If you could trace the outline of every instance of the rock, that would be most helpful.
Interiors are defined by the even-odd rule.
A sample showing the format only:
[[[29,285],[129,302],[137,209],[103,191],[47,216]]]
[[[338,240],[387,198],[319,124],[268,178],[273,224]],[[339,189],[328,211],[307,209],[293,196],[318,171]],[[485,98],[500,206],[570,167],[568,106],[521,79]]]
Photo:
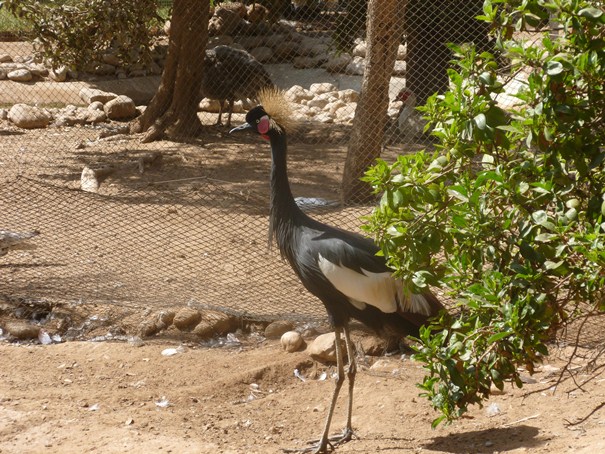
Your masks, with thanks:
[[[103,110],[88,110],[83,117],[85,121],[85,123],[94,124],[105,122],[107,120],[107,116]]]
[[[365,58],[366,57],[367,49],[367,44],[364,42],[359,42],[354,48],[351,54],[355,57],[361,57]]]
[[[302,349],[304,345],[304,340],[301,335],[301,334],[295,331],[289,331],[282,334],[280,342],[282,347],[285,351],[290,353],[298,351]]]
[[[318,54],[314,52],[315,47],[322,44],[320,39],[309,37],[305,37],[300,43],[299,51],[300,55],[307,56],[313,56]],[[326,50],[327,52],[327,47]]]
[[[81,174],[81,190],[88,192],[97,193],[99,188],[100,184],[97,178],[97,176],[94,170],[87,166],[85,166]]]
[[[325,93],[333,92],[337,91],[337,88],[333,84],[324,82],[325,83],[315,83],[310,85],[309,91],[314,94],[317,95]]]
[[[342,54],[333,56],[326,61],[322,66],[326,71],[333,73],[339,73],[344,72],[347,67],[352,60],[352,57],[348,54],[344,53]]]
[[[8,63],[13,62],[13,61],[12,57],[8,54],[0,54],[0,63]]]
[[[169,20],[167,20],[164,25],[163,28],[164,33],[168,36],[170,35],[171,23],[171,21]]]
[[[397,55],[397,60],[405,60],[407,55],[407,49],[405,45],[401,44],[398,46]]]
[[[273,51],[271,48],[264,46],[260,46],[262,47],[257,47],[251,50],[250,53],[255,59],[262,63],[264,63],[270,61],[273,57]]]
[[[91,110],[98,110],[102,111],[104,107],[103,108],[103,103],[99,101],[93,101],[93,102],[89,104],[88,109]]]
[[[38,64],[33,64],[31,65],[30,65],[29,69],[33,76],[42,77],[47,77],[49,73],[48,68],[47,69],[44,65]]]
[[[312,359],[322,362],[336,362],[335,343],[335,333],[331,332],[319,336],[308,346],[307,351]],[[343,345],[343,355],[346,355]]]
[[[323,109],[329,104],[330,100],[324,95],[320,95],[308,101],[307,106],[312,107],[310,108],[315,107],[319,109]]]
[[[347,104],[341,100],[338,99],[333,101],[326,105],[324,109],[332,115],[335,115],[338,110],[347,107]]]
[[[343,101],[347,103],[353,102],[357,102],[359,98],[359,92],[356,91],[352,89],[344,89],[346,90],[342,90],[338,91],[338,98]]]
[[[111,65],[115,67],[116,66],[120,66],[122,65],[122,61],[120,59],[116,54],[112,53],[106,53],[102,55],[101,60],[102,58],[103,63]]]
[[[314,95],[311,91],[307,90],[299,85],[294,85],[288,89],[285,93],[285,98],[289,101],[295,103],[300,104],[302,100],[309,100],[313,99]]]
[[[141,323],[137,331],[137,335],[142,338],[150,337],[158,333],[162,329],[154,322],[156,321],[148,320]]]
[[[8,118],[8,110],[4,108],[0,108],[0,120],[7,120]]]
[[[314,120],[326,124],[335,122],[334,121],[334,116],[328,112],[322,112],[320,113],[314,117]]]
[[[3,68],[0,67],[0,80],[3,80],[7,78],[7,71]]]
[[[359,344],[364,353],[369,356],[382,356],[386,353],[397,348],[398,346],[398,339],[386,340],[379,337],[373,336],[364,336],[359,342]]]
[[[220,110],[220,102],[217,100],[207,98],[203,98],[200,102],[198,106],[198,111],[210,112],[211,113],[218,113]]]
[[[208,39],[208,43],[206,47],[207,49],[211,49],[217,46],[222,45],[231,46],[234,42],[234,40],[232,36],[228,35],[220,35],[222,36],[218,36],[212,37]]]
[[[292,323],[288,321],[279,320],[271,323],[265,328],[264,334],[267,339],[279,339],[285,332],[292,331],[294,327]]]
[[[7,332],[13,337],[21,340],[34,339],[38,338],[40,330],[39,326],[32,325],[26,322],[20,321],[10,321],[5,323],[4,327]]]
[[[109,119],[114,120],[128,120],[133,118],[138,115],[135,103],[132,99],[124,95],[121,95],[108,102],[104,105],[104,109],[105,113]]]
[[[224,313],[216,311],[204,312],[202,321],[196,325],[192,332],[194,334],[203,339],[211,338],[217,336],[222,336],[236,329],[238,325],[238,320],[234,317]]]
[[[43,128],[47,126],[52,121],[52,117],[48,110],[24,104],[14,104],[8,112],[8,119],[17,126],[24,129]]]
[[[200,323],[202,316],[200,312],[196,309],[189,307],[183,307],[174,315],[173,323],[175,327],[182,331],[190,331]]]
[[[8,79],[17,82],[28,82],[32,80],[33,76],[31,72],[27,69],[16,69],[16,70],[9,71],[7,75]]]
[[[344,73],[354,75],[363,75],[365,68],[365,59],[362,57],[354,57],[347,65],[344,70]]]
[[[106,92],[101,90],[87,87],[83,87],[79,92],[79,96],[85,103],[90,104],[96,101],[98,101],[104,104],[113,99],[117,97],[117,95],[113,93]]]
[[[210,19],[208,26],[209,37],[221,35],[232,35],[242,22],[242,19],[239,13],[223,6],[216,8],[214,15]]]
[[[63,82],[67,79],[68,69],[64,66],[59,66],[61,67],[55,69],[51,69],[49,73],[49,76],[53,81],[58,82]]]
[[[157,325],[161,327],[161,329],[165,329],[170,326],[173,322],[176,315],[176,312],[171,310],[167,310],[165,311],[161,311],[158,315]]]
[[[247,14],[246,16],[248,21],[253,24],[257,24],[261,23],[265,21],[267,17],[269,12],[266,7],[258,3],[253,3],[247,7]]]

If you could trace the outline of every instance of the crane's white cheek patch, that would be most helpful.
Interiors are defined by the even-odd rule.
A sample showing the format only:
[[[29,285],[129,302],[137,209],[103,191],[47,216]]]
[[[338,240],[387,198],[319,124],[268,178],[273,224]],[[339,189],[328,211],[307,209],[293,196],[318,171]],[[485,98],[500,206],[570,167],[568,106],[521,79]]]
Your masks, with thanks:
[[[356,308],[361,309],[365,308],[365,303],[373,306],[386,313],[392,313],[397,311],[398,291],[395,281],[390,272],[378,273],[374,273],[364,270],[360,273],[347,267],[336,265],[319,254],[318,265],[323,274],[336,289],[348,297],[350,301]]]

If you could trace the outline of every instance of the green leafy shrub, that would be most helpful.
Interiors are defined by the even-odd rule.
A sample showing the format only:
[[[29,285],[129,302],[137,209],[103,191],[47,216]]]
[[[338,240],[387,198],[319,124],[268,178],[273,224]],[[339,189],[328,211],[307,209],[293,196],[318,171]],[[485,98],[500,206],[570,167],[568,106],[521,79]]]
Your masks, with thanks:
[[[547,345],[560,327],[571,320],[595,311],[605,311],[605,168],[605,18],[603,3],[574,0],[537,0],[511,1],[485,0],[483,20],[491,21],[501,53],[511,62],[511,75],[527,74],[513,105],[505,110],[496,102],[504,89],[502,71],[492,53],[477,54],[471,47],[452,47],[458,59],[449,71],[450,91],[430,98],[423,110],[438,140],[437,152],[400,156],[394,164],[379,162],[365,177],[383,197],[364,227],[376,237],[395,272],[415,287],[441,286],[453,301],[452,311],[421,332],[415,358],[423,363],[428,373],[419,388],[441,414],[434,422],[451,421],[466,412],[469,404],[479,404],[489,395],[492,384],[501,389],[508,380],[522,387],[518,369],[521,365],[531,371],[548,351]],[[537,41],[525,41],[527,26],[540,27],[549,14],[561,28],[558,37],[539,32]]]
[[[65,0],[59,1],[3,0],[0,5],[21,19],[31,24],[31,34],[35,37],[36,49],[39,57],[49,61],[55,67],[63,65],[76,69],[88,69],[96,62],[101,61],[102,55],[111,48],[126,66],[137,64],[144,66],[151,62],[152,29],[154,25],[159,25],[157,13],[157,0]]]

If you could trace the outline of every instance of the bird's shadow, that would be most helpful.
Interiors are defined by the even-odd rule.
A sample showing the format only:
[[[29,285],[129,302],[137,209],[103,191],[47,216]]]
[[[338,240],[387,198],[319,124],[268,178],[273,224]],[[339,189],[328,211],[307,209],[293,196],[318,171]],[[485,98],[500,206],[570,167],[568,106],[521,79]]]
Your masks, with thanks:
[[[429,441],[423,444],[423,448],[429,451],[438,451],[454,453],[464,453],[479,452],[486,453],[505,452],[521,448],[532,448],[542,444],[546,441],[538,437],[539,429],[533,426],[522,425],[511,427],[491,428],[480,430],[469,431],[434,437]]]

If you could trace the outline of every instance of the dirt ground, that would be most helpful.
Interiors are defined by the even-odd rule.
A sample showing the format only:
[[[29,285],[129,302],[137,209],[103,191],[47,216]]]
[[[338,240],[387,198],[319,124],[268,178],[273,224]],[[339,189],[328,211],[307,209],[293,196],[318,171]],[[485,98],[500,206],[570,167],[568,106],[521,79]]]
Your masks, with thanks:
[[[3,228],[41,230],[36,250],[8,254],[0,264],[0,326],[17,315],[36,323],[48,319],[44,329],[69,341],[47,345],[6,340],[0,333],[0,453],[269,453],[278,453],[284,448],[300,448],[321,432],[333,387],[333,367],[312,362],[305,352],[286,354],[276,341],[267,341],[258,335],[238,336],[240,342],[204,343],[173,330],[150,339],[116,342],[89,340],[109,332],[122,339],[134,335],[139,323],[163,308],[175,308],[195,301],[254,312],[323,314],[315,299],[309,298],[276,254],[266,250],[268,148],[257,139],[235,139],[218,130],[210,140],[142,146],[136,138],[121,135],[99,138],[100,128],[72,128],[25,132],[0,122],[1,142],[0,220]],[[356,384],[353,423],[357,438],[337,449],[339,453],[593,453],[605,451],[605,376],[602,363],[593,363],[594,350],[581,350],[563,374],[572,347],[553,347],[553,354],[522,389],[507,388],[454,424],[430,429],[436,415],[414,385],[422,379],[423,370],[407,356],[358,358],[362,365]],[[294,140],[291,149],[291,178],[296,195],[337,199],[345,148],[334,145],[345,132],[331,125]],[[83,165],[116,167],[95,196],[78,190]],[[139,172],[138,159],[160,150],[163,161]],[[345,419],[345,386],[333,425],[333,431],[341,430]],[[352,210],[348,217],[358,225],[359,212]],[[167,348],[178,348],[174,356],[161,355]],[[216,237],[226,231],[228,239]]]
[[[304,352],[288,354],[276,343],[252,338],[232,347],[204,348],[191,342],[173,356],[162,356],[162,350],[182,346],[176,338],[141,342],[70,342],[45,346],[0,342],[0,453],[83,452],[121,453],[278,453],[283,448],[301,448],[321,431],[333,386],[331,379],[320,380],[322,371],[333,372],[332,368],[312,363]],[[556,384],[570,349],[560,349],[532,378],[525,374],[526,386],[494,395],[483,409],[473,408],[468,416],[449,426],[429,427],[435,414],[414,386],[424,373],[417,363],[399,356],[361,359],[363,365],[356,384],[353,423],[357,438],[336,450],[341,453],[498,453],[593,453],[605,450],[605,374],[594,375],[586,360],[576,359],[571,366],[573,380],[565,373],[563,383]],[[345,419],[344,390],[333,424],[334,432],[341,429]],[[297,368],[304,381],[294,375]]]

